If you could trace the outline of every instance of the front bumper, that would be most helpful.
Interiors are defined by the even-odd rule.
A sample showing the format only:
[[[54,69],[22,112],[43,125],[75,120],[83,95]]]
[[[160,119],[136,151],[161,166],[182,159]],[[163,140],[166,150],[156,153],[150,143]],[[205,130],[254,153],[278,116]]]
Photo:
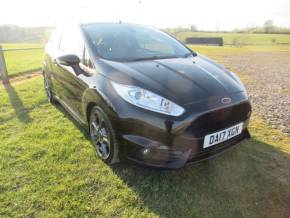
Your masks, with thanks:
[[[161,168],[180,168],[187,164],[191,163],[195,163],[203,160],[211,158],[237,145],[242,141],[251,137],[246,127],[241,134],[229,140],[202,150],[203,142],[203,138],[192,140],[191,145],[187,150],[181,150],[176,147],[175,148],[171,148],[167,146],[162,146],[161,144],[156,146],[143,146],[139,147],[139,144],[131,142],[135,148],[130,150],[127,154],[126,158],[137,163],[149,166]],[[152,142],[156,145],[158,143]]]
[[[114,120],[114,129],[116,130],[119,143],[122,147],[122,156],[129,160],[149,166],[164,168],[179,168],[189,163],[192,163],[207,159],[221,153],[242,141],[250,137],[247,127],[251,113],[251,107],[248,100],[225,107],[208,110],[198,113],[190,114],[178,120],[170,120],[165,116],[148,117],[123,119]],[[207,148],[203,148],[203,143],[205,135],[225,129],[241,122],[245,123],[241,134],[229,140]]]

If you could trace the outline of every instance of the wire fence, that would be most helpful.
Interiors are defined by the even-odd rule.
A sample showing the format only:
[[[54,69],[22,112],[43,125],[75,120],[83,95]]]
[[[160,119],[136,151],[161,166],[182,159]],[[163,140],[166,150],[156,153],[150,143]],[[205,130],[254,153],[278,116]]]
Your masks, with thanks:
[[[23,73],[27,73],[39,70],[41,68],[42,58],[42,53],[43,47],[35,47],[13,48],[3,48],[0,44],[0,76],[3,84],[9,83],[9,79],[12,77],[17,76]]]

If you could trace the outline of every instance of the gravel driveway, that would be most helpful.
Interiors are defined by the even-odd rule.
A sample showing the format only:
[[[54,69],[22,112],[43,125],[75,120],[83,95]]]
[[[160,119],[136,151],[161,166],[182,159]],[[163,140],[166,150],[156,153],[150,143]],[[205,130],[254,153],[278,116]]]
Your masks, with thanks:
[[[252,102],[253,110],[259,114],[273,127],[279,129],[285,133],[290,137],[290,52],[258,52],[260,53],[255,53],[239,55],[235,55],[223,56],[221,62],[227,67],[238,73],[244,81]]]

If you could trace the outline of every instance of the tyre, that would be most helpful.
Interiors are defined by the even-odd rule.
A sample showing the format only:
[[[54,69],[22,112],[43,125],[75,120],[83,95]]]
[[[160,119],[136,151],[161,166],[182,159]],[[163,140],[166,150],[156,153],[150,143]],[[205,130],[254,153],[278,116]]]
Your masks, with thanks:
[[[107,164],[111,165],[119,162],[119,149],[117,141],[115,137],[115,134],[110,121],[106,114],[104,112],[100,107],[96,106],[94,106],[91,111],[90,114],[89,124],[89,128],[91,140],[95,148],[97,155]]]
[[[51,90],[47,74],[45,73],[43,73],[44,79],[44,87],[47,98],[49,102],[53,104],[55,103],[55,98],[54,100],[53,94]]]

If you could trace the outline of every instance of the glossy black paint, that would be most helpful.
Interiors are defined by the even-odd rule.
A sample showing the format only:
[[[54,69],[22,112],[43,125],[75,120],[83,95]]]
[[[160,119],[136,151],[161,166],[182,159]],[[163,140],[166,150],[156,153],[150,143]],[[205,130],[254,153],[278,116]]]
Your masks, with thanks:
[[[178,168],[187,163],[201,160],[212,156],[223,151],[250,136],[247,129],[247,125],[251,114],[251,108],[250,103],[243,87],[226,69],[203,56],[199,55],[182,58],[128,62],[119,62],[102,59],[96,56],[92,51],[80,25],[79,30],[82,36],[84,48],[88,54],[92,67],[85,66],[80,56],[80,64],[66,64],[69,58],[56,47],[48,44],[46,48],[43,72],[48,76],[51,89],[58,101],[71,113],[74,118],[87,127],[90,110],[94,105],[99,105],[108,116],[116,133],[116,137],[119,143],[122,157],[140,163],[155,167]],[[111,81],[119,83],[138,86],[149,90],[174,102],[183,107],[185,111],[181,116],[177,117],[152,112],[135,106],[126,102],[117,94],[112,86]],[[202,148],[204,135],[229,127],[242,121],[245,122],[243,133],[229,141],[204,149]],[[220,100],[225,97],[231,98],[231,102],[225,105]]]

